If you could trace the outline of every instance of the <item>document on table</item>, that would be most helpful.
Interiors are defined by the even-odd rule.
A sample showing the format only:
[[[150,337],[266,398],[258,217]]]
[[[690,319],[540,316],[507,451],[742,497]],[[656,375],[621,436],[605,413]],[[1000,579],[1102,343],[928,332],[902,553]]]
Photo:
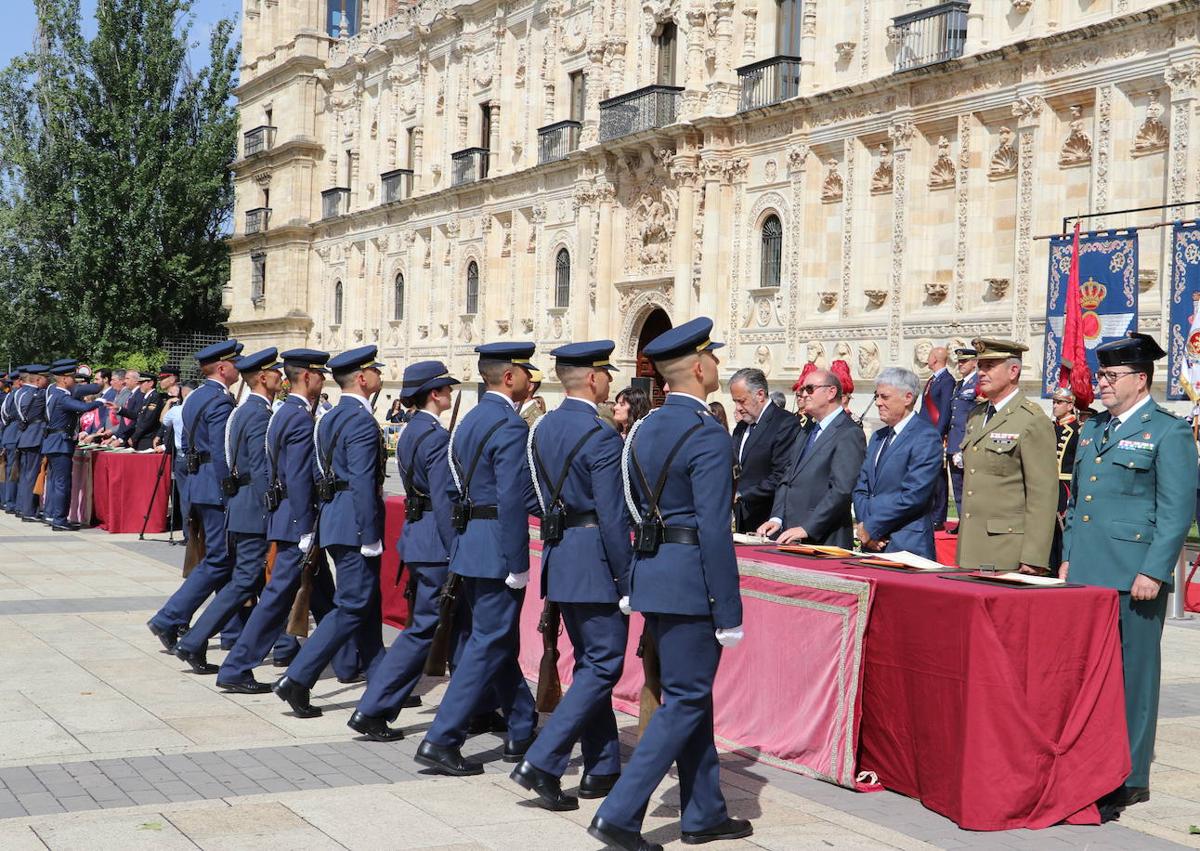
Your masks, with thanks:
[[[735,544],[742,545],[760,545],[772,543],[770,539],[766,537],[758,535],[743,533],[733,533],[733,540]]]
[[[884,553],[877,557],[911,568],[918,570],[944,571],[951,567],[906,551]]]
[[[974,577],[995,581],[1046,587],[1062,586],[1066,584],[1066,580],[1049,576],[1039,576],[1012,571],[993,574],[983,573],[969,574]]]

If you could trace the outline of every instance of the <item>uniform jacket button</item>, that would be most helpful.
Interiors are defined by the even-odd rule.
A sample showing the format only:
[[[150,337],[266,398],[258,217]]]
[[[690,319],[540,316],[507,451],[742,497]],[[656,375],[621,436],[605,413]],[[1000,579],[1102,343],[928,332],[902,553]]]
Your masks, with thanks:
[[[1087,494],[1086,496],[1085,494],[1084,500],[1088,502],[1092,501],[1092,496],[1091,494]]]
[[[1089,515],[1084,514],[1082,517],[1083,522],[1088,522],[1090,519]]]

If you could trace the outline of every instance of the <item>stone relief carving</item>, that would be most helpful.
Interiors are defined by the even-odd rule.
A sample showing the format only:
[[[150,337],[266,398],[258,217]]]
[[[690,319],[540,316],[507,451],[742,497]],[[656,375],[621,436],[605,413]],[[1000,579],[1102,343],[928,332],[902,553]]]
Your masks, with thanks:
[[[833,290],[817,291],[819,305],[818,309],[821,311],[827,311],[833,309],[836,305],[838,298],[838,292]]]
[[[1083,165],[1090,162],[1092,158],[1092,142],[1085,131],[1082,106],[1077,105],[1070,107],[1069,133],[1063,144],[1058,161],[1060,166],[1067,167]]]
[[[824,344],[818,340],[811,339],[807,342],[806,351],[806,363],[811,363],[821,369],[826,369],[828,365]]]
[[[868,309],[877,309],[883,306],[889,294],[887,290],[881,289],[868,289],[863,291],[868,301]]]
[[[859,374],[863,379],[872,380],[878,376],[881,369],[880,353],[878,344],[873,341],[867,341],[859,344],[858,357]]]
[[[947,283],[943,282],[926,282],[924,288],[927,302],[931,304],[939,304],[945,300],[949,292],[949,287]]]
[[[893,156],[887,144],[880,144],[878,151],[878,163],[872,175],[871,182],[871,194],[883,194],[892,192],[894,175],[893,164]]]
[[[767,183],[772,183],[776,181],[777,177],[777,162],[773,159],[768,159],[764,165],[764,178]]]
[[[1018,164],[1018,154],[1014,141],[1014,133],[1009,127],[1001,127],[999,131],[1000,144],[992,156],[989,164],[988,177],[994,179],[1009,177],[1016,175]]]
[[[955,185],[956,179],[956,171],[954,161],[951,156],[951,144],[945,136],[940,136],[937,143],[937,156],[931,168],[928,183],[929,187],[933,189],[949,188]]]
[[[841,63],[849,63],[853,57],[854,51],[857,45],[854,41],[843,41],[835,44],[835,50],[837,57],[837,61]]]
[[[1007,278],[984,278],[987,289],[986,294],[989,300],[1000,300],[1004,298],[1008,291],[1011,281]]]
[[[1150,91],[1144,119],[1135,138],[1131,152],[1135,156],[1157,153],[1167,149],[1170,138],[1168,129],[1162,120],[1165,110],[1159,100],[1159,91]]]
[[[934,346],[934,341],[927,338],[917,340],[914,344],[913,357],[913,366],[914,370],[919,377],[923,379],[928,378],[932,373],[927,363],[930,354]]]
[[[787,156],[789,172],[793,173],[802,170],[805,166],[809,151],[808,145],[793,145],[788,150]]]
[[[514,73],[514,80],[516,85],[523,86],[526,78],[528,61],[526,44],[523,41],[518,48],[516,60],[516,67]]]
[[[844,190],[844,181],[838,169],[839,164],[836,158],[831,157],[826,162],[826,174],[821,189],[821,200],[825,202],[834,202],[839,201],[843,198]]]

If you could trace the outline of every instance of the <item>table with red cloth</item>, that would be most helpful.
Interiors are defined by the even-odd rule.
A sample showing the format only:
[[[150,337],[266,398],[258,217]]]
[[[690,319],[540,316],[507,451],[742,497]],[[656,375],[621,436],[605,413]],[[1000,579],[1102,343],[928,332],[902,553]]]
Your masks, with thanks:
[[[145,529],[146,533],[160,533],[166,530],[168,498],[171,486],[171,460],[162,453],[125,453],[106,451],[92,451],[92,515],[101,528],[111,533],[133,533],[141,531],[149,507],[149,516]],[[158,476],[162,464],[162,477]]]
[[[987,830],[1046,827],[1062,821],[1098,823],[1094,800],[1121,784],[1130,769],[1115,591],[1098,588],[1013,589],[857,565],[855,561],[812,559],[780,553],[768,547],[738,547],[746,639],[724,655],[714,688],[717,745],[775,765],[857,789],[888,788],[916,798],[966,829]],[[527,676],[536,678],[543,644],[536,628],[539,615],[540,541],[531,541],[531,579],[521,619],[521,665]],[[616,707],[636,715],[643,670],[635,652],[642,625],[636,613],[631,619],[625,670],[613,696]],[[559,670],[566,688],[572,665],[569,640],[562,634]],[[403,502],[397,500],[388,504],[389,529]]]

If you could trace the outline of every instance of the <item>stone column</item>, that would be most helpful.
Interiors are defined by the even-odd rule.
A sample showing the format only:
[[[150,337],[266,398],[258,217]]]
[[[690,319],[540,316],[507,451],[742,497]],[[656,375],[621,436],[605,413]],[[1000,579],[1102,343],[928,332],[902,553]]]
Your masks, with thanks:
[[[683,118],[690,119],[698,117],[704,113],[704,45],[707,14],[705,8],[693,7],[687,11],[688,30],[686,36],[686,74],[684,82],[685,90],[682,95]]]
[[[737,237],[743,234],[742,213],[749,163],[746,158],[736,157],[726,161],[724,171],[726,185],[722,193],[722,208],[720,221],[733,223],[734,233],[733,250],[728,250],[722,240],[722,249],[719,253],[719,284],[718,305],[728,305],[728,310],[714,314],[714,319],[736,352],[740,327],[740,312],[742,295],[741,260],[738,249],[744,242]]]
[[[722,245],[721,232],[721,180],[724,162],[711,151],[706,151],[700,162],[700,169],[704,195],[704,216],[701,282],[701,290],[698,301],[698,313],[712,317],[717,311],[717,294],[719,275],[719,265],[718,260]]]
[[[677,213],[672,255],[673,274],[675,279],[674,304],[678,316],[689,317],[694,314],[694,305],[692,283],[692,263],[694,248],[695,198],[699,175],[695,153],[688,153],[676,156],[671,164],[671,174],[677,185]]]
[[[488,105],[490,120],[490,127],[488,147],[488,174],[493,176],[497,173],[500,160],[500,118],[501,112],[499,100],[489,100]]]
[[[806,297],[812,297],[814,293],[805,293],[802,287],[803,280],[801,254],[801,245],[805,240],[805,220],[804,185],[808,157],[810,149],[806,141],[789,147],[787,159],[788,173],[792,188],[791,209],[791,220],[784,231],[784,243],[789,255],[789,279],[785,282],[787,305],[786,339],[787,345],[786,359],[789,363],[797,353],[799,343],[797,330],[800,323],[800,311]]]
[[[1196,195],[1195,155],[1189,159],[1188,152],[1194,113],[1200,93],[1200,60],[1194,59],[1174,63],[1167,68],[1165,78],[1171,92],[1170,111],[1170,136],[1168,160],[1168,186],[1167,199],[1169,203],[1181,203]],[[1183,217],[1184,208],[1178,207],[1171,210],[1169,218]]]
[[[588,288],[588,301],[589,307],[595,297],[596,285],[596,270],[592,258],[596,257],[600,249],[595,231],[595,216],[596,194],[594,186],[590,178],[586,177],[576,183],[573,195],[573,206],[575,210],[578,239],[577,248],[581,262],[576,268],[584,269]],[[573,333],[581,335],[586,332],[580,326],[573,329],[564,328],[562,333],[565,338]],[[573,298],[573,311],[576,316],[583,316],[586,312]],[[547,257],[547,269],[553,261]],[[586,316],[581,324],[586,323]]]
[[[1018,124],[1017,225],[1012,339],[1023,342],[1028,336],[1028,318],[1032,265],[1034,214],[1033,203],[1036,157],[1037,133],[1041,116],[1047,105],[1038,93],[1019,98],[1012,108]]]
[[[708,84],[710,107],[718,113],[730,112],[735,108],[738,88],[733,66],[732,47],[733,24],[732,13],[735,0],[714,0],[713,7],[717,16],[716,35],[716,50],[715,71],[712,82]]]
[[[1094,124],[1095,124],[1091,194],[1092,202],[1092,212],[1105,212],[1109,209],[1110,187],[1110,177],[1109,173],[1113,151],[1112,128],[1112,113],[1114,86],[1110,84],[1098,86],[1095,93],[1095,103]],[[1104,216],[1089,221],[1089,227],[1099,230],[1106,226]]]
[[[589,60],[589,66],[586,72],[586,94],[584,120],[581,127],[580,148],[596,144],[599,140],[599,126],[600,110],[599,106],[603,89],[604,60],[605,52],[603,45],[594,43],[588,46],[587,52]]]
[[[915,129],[908,115],[897,116],[897,121],[889,128],[893,157],[893,221],[891,255],[891,274],[889,298],[888,334],[889,356],[892,362],[899,362],[902,337],[902,323],[901,318],[905,264],[905,255],[908,238],[907,215],[907,182],[909,161]]]
[[[743,65],[752,63],[756,60],[757,40],[757,8],[752,5],[748,5],[741,11],[745,19],[743,37],[743,47],[741,61]]]
[[[414,128],[412,136],[413,154],[413,195],[417,194],[423,189],[423,137],[424,131],[419,119],[417,126]]]
[[[800,48],[801,64],[801,86],[803,91],[808,92],[816,91],[819,86],[819,76],[816,70],[817,40],[817,20],[816,3],[807,2],[803,4],[801,23],[801,44]]]
[[[588,333],[593,336],[609,336],[614,340],[620,325],[620,317],[612,316],[612,300],[614,289],[613,257],[614,247],[613,224],[613,208],[615,200],[615,186],[608,178],[606,173],[600,172],[595,181],[599,220],[597,255],[594,274],[596,280],[595,299],[591,306],[595,321]]]

